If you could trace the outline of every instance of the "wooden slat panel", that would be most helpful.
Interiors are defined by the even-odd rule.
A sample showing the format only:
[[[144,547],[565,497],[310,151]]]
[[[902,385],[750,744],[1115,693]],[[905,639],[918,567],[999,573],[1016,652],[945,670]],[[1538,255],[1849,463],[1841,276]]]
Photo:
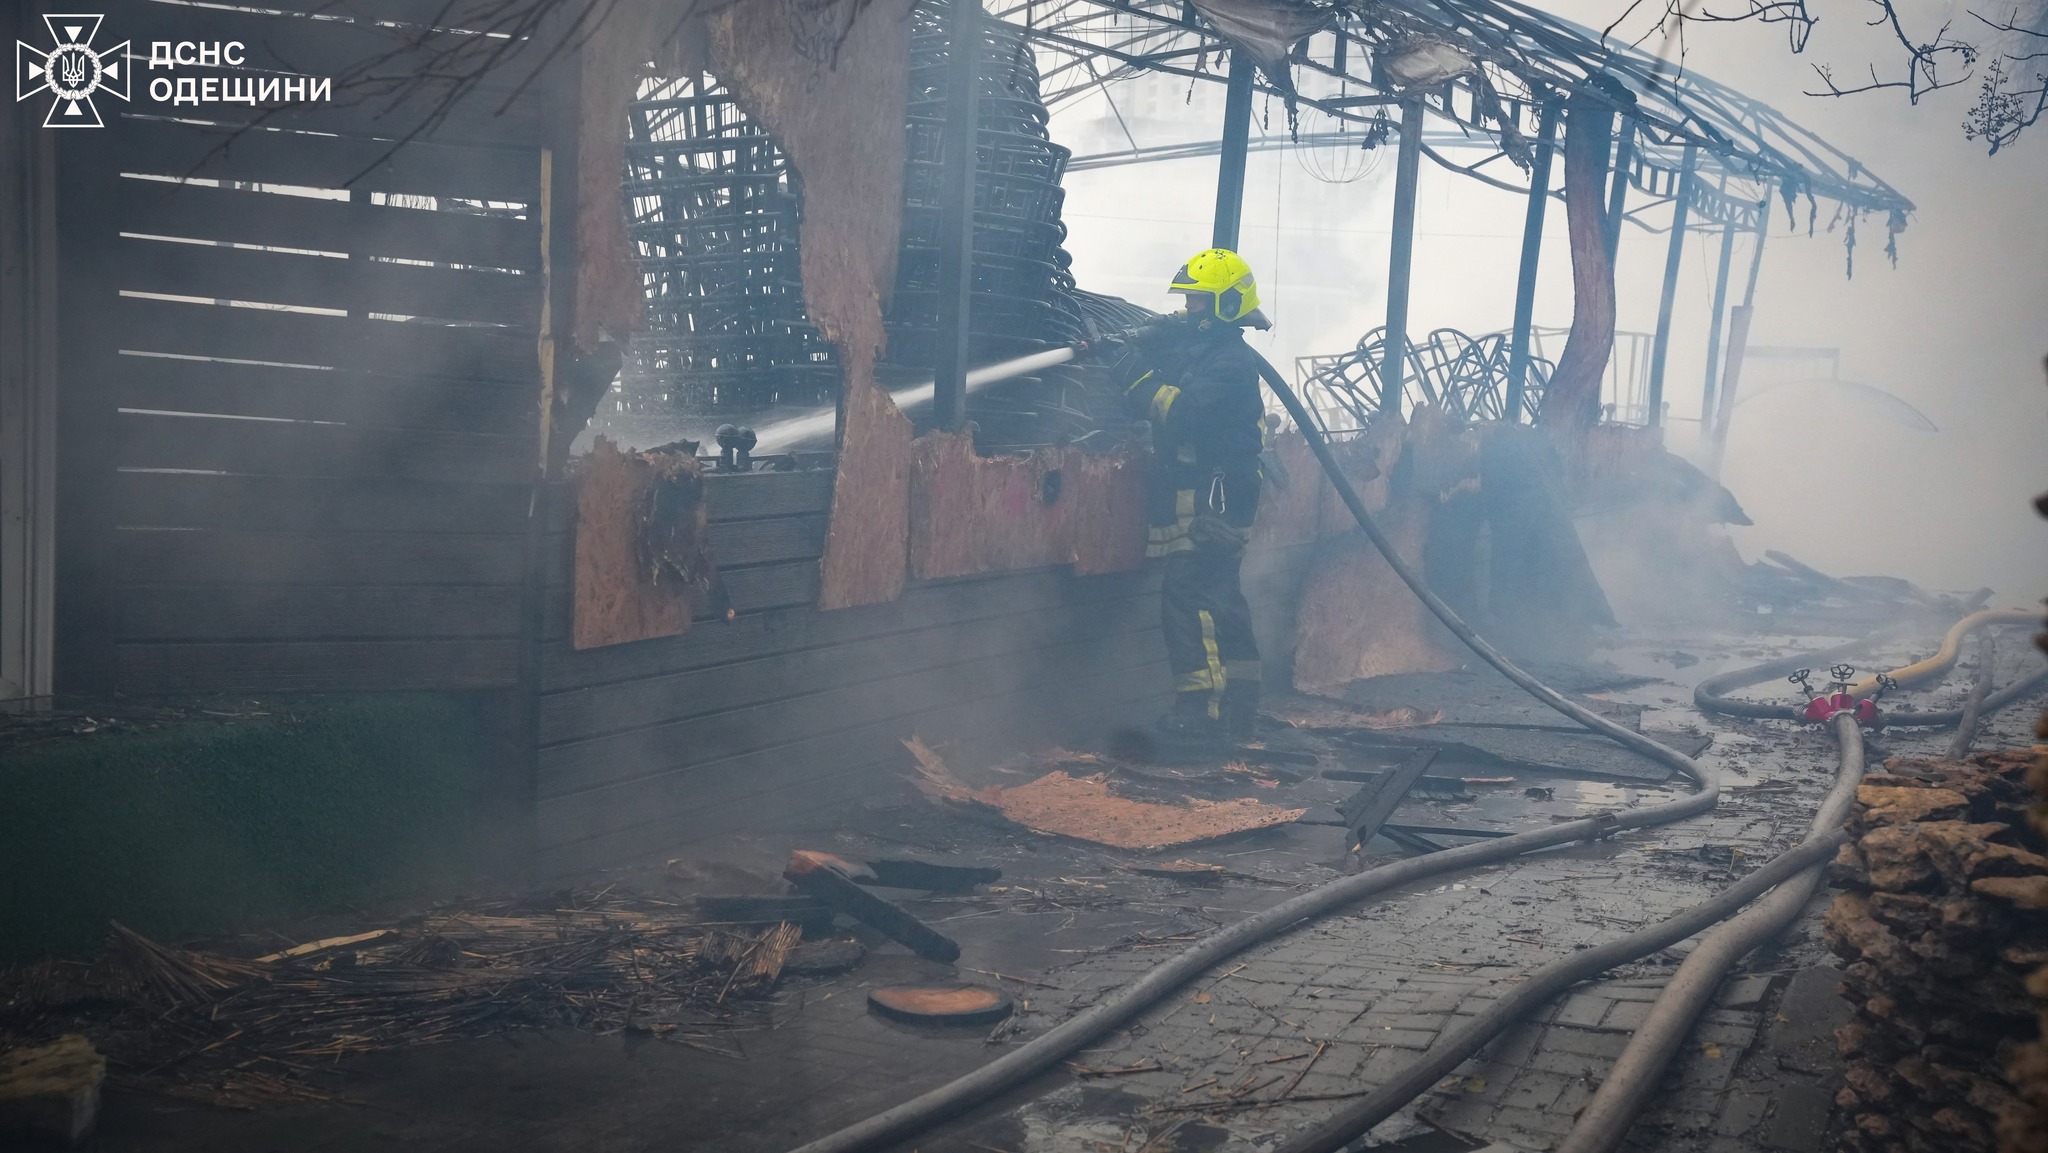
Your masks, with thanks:
[[[478,47],[475,35],[429,31],[434,15],[404,17],[410,28],[380,26],[359,0],[295,5],[315,10],[311,17],[291,11],[293,4],[265,0],[273,10],[260,13],[223,8],[147,3],[132,5],[122,18],[121,35],[135,37],[137,51],[146,56],[149,39],[242,41],[243,65],[198,69],[201,74],[303,75],[341,77],[375,59],[375,74],[386,78],[448,72],[450,66],[433,58],[445,49]],[[382,135],[404,135],[418,116],[434,109],[446,88],[427,88],[409,97],[402,111],[415,114],[412,119],[386,114],[389,98],[367,99],[337,83],[329,101],[270,108],[215,104],[180,108],[181,113],[211,118],[272,111],[290,122],[317,126],[325,131],[370,129]],[[530,69],[516,62],[479,78],[470,96],[452,110],[458,122],[449,128],[490,129],[491,113],[513,96]],[[538,132],[539,85],[529,85],[512,110],[529,140]],[[137,74],[146,88],[149,68]]]
[[[824,515],[806,515],[771,519],[712,522],[706,532],[707,550],[714,563],[729,571],[738,566],[802,559],[814,559],[821,555],[827,524]]]
[[[239,129],[128,116],[110,122],[106,140],[92,142],[115,152],[118,172],[200,177],[334,189],[347,188],[532,204],[538,201],[539,149],[498,148],[415,141],[393,152],[391,141],[294,132],[266,127]]]
[[[517,680],[518,648],[517,640],[447,640],[443,641],[184,644],[119,644],[115,650],[121,691],[134,695],[181,695],[212,692],[375,691],[509,687]]]
[[[1057,670],[1060,677],[1109,667],[1125,668],[1158,659],[1160,642],[1154,633],[1137,632],[1107,644],[1096,638],[1067,636],[1050,643],[1013,647],[997,643],[994,650],[949,661],[921,656],[902,665],[879,668],[866,677],[818,692],[544,749],[539,758],[540,796],[560,796],[848,728],[869,720],[901,716],[946,702],[1017,691],[1032,682],[1034,669]]]
[[[814,604],[818,594],[819,571],[816,561],[807,560],[735,569],[722,573],[731,609],[742,614]]]
[[[457,381],[363,373],[338,369],[310,369],[143,356],[122,356],[117,377],[109,383],[108,393],[113,407],[344,423],[357,426],[514,435],[535,443],[537,396],[501,386],[473,385]]]
[[[857,720],[833,732],[580,793],[544,798],[537,804],[543,853],[636,826],[667,826],[671,836],[692,825],[699,834],[710,827],[758,827],[772,816],[800,812],[830,794],[834,778],[873,782],[878,771],[907,772],[908,758],[898,741],[918,733],[937,738],[974,729],[1030,730],[1050,719],[1086,711],[1094,716],[1140,714],[1159,699],[1130,689],[1138,683],[1165,683],[1160,662],[1101,669],[1029,686],[1010,685],[1003,692],[969,691],[943,703],[930,702],[890,717]]]
[[[123,525],[141,528],[162,527],[322,533],[474,533],[514,535],[524,533],[529,489],[522,485],[443,484],[378,477],[345,479],[232,476],[168,473],[119,473],[114,481],[114,506]]]
[[[166,242],[124,237],[118,246],[124,270],[118,287],[132,291],[300,306],[531,327],[539,324],[541,286],[538,277],[504,272],[423,267],[369,259],[345,259],[196,244]]]
[[[612,812],[609,827],[582,839],[563,839],[570,834],[546,800],[538,806],[543,847],[538,855],[537,869],[544,877],[619,864],[649,855],[673,856],[680,847],[729,838],[736,827],[754,832],[838,827],[843,806],[902,792],[905,754],[896,731],[910,731],[935,739],[973,725],[992,739],[1043,737],[1050,727],[1041,718],[1025,717],[1001,698],[926,713],[870,734],[841,734],[837,749],[828,741],[808,742],[796,748],[745,755],[714,766],[701,766],[707,778],[682,809]],[[1069,694],[1068,703],[1046,702],[1041,710],[1057,716],[1060,735],[1101,734],[1148,719],[1164,702],[1163,697],[1117,697],[1118,684],[1088,681]],[[1165,685],[1167,674],[1164,663],[1127,674],[1125,679]],[[729,781],[749,781],[753,787],[739,793],[722,787]]]
[[[708,516],[714,522],[810,513],[823,514],[829,512],[833,475],[828,469],[800,472],[758,472],[742,474],[708,474],[705,487]]]
[[[517,330],[391,322],[260,309],[141,299],[109,294],[102,337],[118,349],[212,358],[337,367],[390,374],[501,381],[537,391],[538,361],[533,334]]]
[[[823,515],[829,513],[833,476],[830,468],[793,472],[704,473],[708,521],[717,522],[810,514]],[[553,484],[542,496],[545,522],[549,532],[567,532],[573,529],[576,503],[573,483]]]
[[[122,179],[116,187],[115,223],[125,232],[474,265],[537,272],[541,260],[538,219],[512,219],[151,180]]]
[[[532,89],[505,105],[512,89],[503,87],[464,93],[440,115],[431,111],[450,89],[446,83],[425,84],[399,107],[390,108],[388,98],[363,98],[338,90],[333,101],[250,107],[237,103],[177,107],[177,116],[230,130],[244,126],[400,142],[435,142],[515,148],[536,147],[544,129],[544,111]],[[261,80],[280,75],[275,71],[222,68],[217,74]]]
[[[1023,612],[906,634],[881,636],[623,683],[543,696],[541,705],[540,744],[552,746],[800,696],[860,681],[1091,635],[1107,639],[1158,627],[1156,608],[1148,597],[1081,605],[1072,613]]]
[[[256,533],[219,531],[131,530],[116,533],[116,571],[155,583],[176,584],[231,583],[498,585],[517,585],[523,568],[524,538],[509,535]]]
[[[769,614],[700,626],[681,636],[581,651],[570,649],[565,642],[550,642],[543,659],[543,691],[550,692],[607,684],[865,638],[942,627],[990,617],[1028,611],[1058,612],[1078,600],[1114,598],[1157,588],[1157,574],[1126,574],[1081,578],[1057,569],[913,586],[890,604],[827,613],[808,610]]]
[[[117,413],[119,443],[114,463],[125,468],[218,470],[237,473],[343,477],[361,475],[476,483],[515,483],[525,478],[533,468],[526,438],[408,430],[366,429],[334,424]]]
[[[119,640],[185,641],[390,639],[395,640],[460,637],[515,637],[518,633],[520,596],[518,587],[340,586],[208,585],[127,587],[119,592]]]

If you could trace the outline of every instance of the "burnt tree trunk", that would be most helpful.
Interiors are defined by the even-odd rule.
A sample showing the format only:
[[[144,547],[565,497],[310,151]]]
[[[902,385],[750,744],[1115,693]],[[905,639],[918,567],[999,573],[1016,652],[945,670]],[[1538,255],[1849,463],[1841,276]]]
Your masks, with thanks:
[[[1540,421],[1553,427],[1563,441],[1576,445],[1599,418],[1602,377],[1612,352],[1616,314],[1613,264],[1604,239],[1608,153],[1612,142],[1614,113],[1607,105],[1580,93],[1568,102],[1564,153],[1564,181],[1569,243],[1574,283],[1574,312],[1567,343],[1545,390]]]

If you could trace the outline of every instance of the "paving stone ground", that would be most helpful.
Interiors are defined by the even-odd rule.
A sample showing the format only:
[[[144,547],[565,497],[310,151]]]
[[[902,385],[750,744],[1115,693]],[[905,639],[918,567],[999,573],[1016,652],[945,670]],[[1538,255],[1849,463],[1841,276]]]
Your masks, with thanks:
[[[1080,1074],[918,1147],[928,1150],[1266,1150],[1403,1069],[1462,1017],[1479,1011],[1534,967],[1675,913],[1800,840],[1835,770],[1834,747],[1824,734],[1783,724],[1704,721],[1667,681],[1616,697],[1648,705],[1644,724],[1701,724],[1716,737],[1705,759],[1729,789],[1721,806],[1705,818],[1536,855],[1394,894],[1353,914],[1321,920],[1224,964],[1080,1056]],[[1692,1034],[1627,1147],[1676,1153],[1774,1153],[1818,1149],[1835,1089],[1831,1032],[1842,1009],[1816,928],[1824,891],[1785,939],[1748,959]],[[1423,1148],[1452,1134],[1471,1140],[1439,1147],[1548,1150],[1566,1133],[1691,942],[1576,988],[1500,1038],[1371,1136],[1392,1147]],[[1024,1038],[1088,1007],[1150,970],[1160,949],[1108,951],[1051,971],[1044,980],[1059,987],[1017,1031]],[[1561,792],[1554,818],[1608,804],[1653,804],[1677,792],[1596,788]],[[1486,818],[1482,805],[1412,802],[1396,820],[1467,826]],[[1931,753],[1946,734],[1885,736],[1878,752]],[[2012,712],[1999,719],[1984,743],[2027,743],[2028,718]],[[1755,642],[1726,648],[1720,668],[1754,663],[1769,652]],[[1637,654],[1672,644],[1649,637],[1636,643]],[[1688,685],[1717,670],[1711,665],[1686,670]]]

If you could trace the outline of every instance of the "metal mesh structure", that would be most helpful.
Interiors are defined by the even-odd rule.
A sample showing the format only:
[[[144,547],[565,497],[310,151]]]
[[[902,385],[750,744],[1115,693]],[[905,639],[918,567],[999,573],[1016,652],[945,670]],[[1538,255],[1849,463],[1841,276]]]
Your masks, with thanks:
[[[1408,347],[1402,385],[1403,412],[1428,402],[1459,421],[1496,420],[1505,418],[1509,335],[1498,331],[1474,338],[1456,329],[1440,328]],[[1378,411],[1383,389],[1382,366],[1385,358],[1384,327],[1371,330],[1346,354],[1302,357],[1296,361],[1297,379],[1307,403],[1327,431],[1338,432],[1367,428]],[[1550,361],[1531,355],[1525,380],[1524,412],[1532,416],[1539,411],[1544,389],[1554,367]]]
[[[1060,184],[1070,152],[1050,141],[1034,52],[1022,34],[988,21],[979,48],[978,128],[974,200],[972,346],[977,359],[994,359],[1078,337],[1081,325],[1068,295],[1074,287],[1060,214],[1064,195]],[[945,32],[952,0],[927,0],[913,8],[902,249],[890,316],[889,361],[926,368],[932,363],[936,331],[943,128],[950,43]]]
[[[630,232],[640,257],[647,290],[646,333],[635,339],[628,384],[631,391],[666,393],[669,403],[701,411],[749,411],[777,404],[830,404],[838,381],[829,345],[805,317],[797,241],[802,199],[795,172],[771,137],[745,117],[729,93],[706,76],[654,83],[631,107],[625,184]]]
[[[630,225],[648,285],[647,332],[635,340],[627,391],[698,412],[749,412],[777,405],[831,403],[838,382],[830,348],[806,318],[802,302],[798,231],[802,200],[800,180],[780,148],[711,77],[701,76],[655,83],[631,106],[626,185]],[[1082,332],[1060,215],[1067,150],[1049,141],[1033,51],[1023,35],[991,21],[979,45],[980,78],[974,224],[972,355],[983,362],[1074,339]],[[945,30],[950,0],[927,0],[913,9],[901,250],[889,315],[885,365],[928,372],[936,345],[943,124],[950,45]]]

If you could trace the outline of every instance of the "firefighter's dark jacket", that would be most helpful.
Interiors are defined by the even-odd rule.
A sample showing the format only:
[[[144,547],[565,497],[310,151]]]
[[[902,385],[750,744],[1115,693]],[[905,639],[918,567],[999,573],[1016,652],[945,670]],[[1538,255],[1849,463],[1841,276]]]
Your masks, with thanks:
[[[1255,516],[1260,486],[1259,456],[1263,439],[1263,407],[1256,356],[1244,341],[1242,329],[1206,315],[1175,314],[1163,317],[1131,339],[1116,371],[1132,416],[1152,423],[1154,455],[1148,498],[1149,524],[1148,555],[1159,556],[1193,549],[1187,530],[1197,513],[1212,512],[1238,528],[1249,528]]]

